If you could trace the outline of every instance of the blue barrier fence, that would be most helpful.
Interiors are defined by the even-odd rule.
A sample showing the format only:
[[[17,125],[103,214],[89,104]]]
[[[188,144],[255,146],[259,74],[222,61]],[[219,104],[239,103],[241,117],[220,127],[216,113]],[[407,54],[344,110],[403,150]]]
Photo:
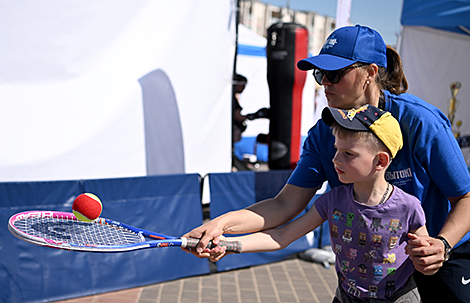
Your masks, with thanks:
[[[161,176],[155,177],[55,182],[7,183],[0,184],[0,240],[0,302],[39,302],[60,300],[129,288],[195,275],[206,274],[210,272],[208,261],[199,259],[183,252],[179,248],[163,249],[151,249],[121,253],[90,253],[72,252],[40,247],[19,240],[10,234],[7,228],[8,218],[15,213],[28,210],[46,210],[71,211],[71,205],[75,197],[82,192],[93,192],[99,196],[104,206],[102,216],[115,219],[136,226],[172,235],[181,235],[202,223],[202,217],[200,177],[196,174],[192,175]]]
[[[252,204],[263,200],[269,198],[275,197],[285,184],[291,173],[289,170],[277,170],[279,171],[261,172],[239,172],[235,174],[210,174],[209,179],[211,200],[210,205],[210,210],[212,218],[233,210],[244,208]],[[291,255],[313,247],[319,247],[320,232],[326,232],[326,236],[322,244],[325,245],[329,243],[328,228],[323,229],[319,229],[314,232],[313,243],[305,236],[293,242],[286,248],[282,250],[271,252],[241,254],[239,255],[231,255],[217,262],[217,267],[219,271],[224,271],[239,268],[269,263],[280,261]],[[305,214],[319,196],[313,198],[307,207],[299,216]]]
[[[65,251],[41,247],[18,240],[8,231],[7,224],[9,217],[18,212],[30,210],[53,210],[70,212],[74,198],[84,192],[91,192],[99,196],[104,205],[102,217],[111,218],[132,225],[166,234],[178,236],[202,224],[201,177],[196,174],[111,179],[39,182],[16,182],[0,183],[0,302],[43,302],[61,300],[152,284],[192,276],[210,273],[209,262],[185,253],[178,248],[152,249],[121,253],[86,253]],[[211,200],[210,204],[212,217],[234,209],[238,209],[277,194],[290,175],[290,171],[273,171],[269,172],[245,172],[209,175]],[[281,260],[287,256],[312,247],[312,243],[302,238],[284,250],[270,253],[231,255],[218,262],[219,271],[267,263]],[[319,231],[315,231],[313,247],[318,247]]]

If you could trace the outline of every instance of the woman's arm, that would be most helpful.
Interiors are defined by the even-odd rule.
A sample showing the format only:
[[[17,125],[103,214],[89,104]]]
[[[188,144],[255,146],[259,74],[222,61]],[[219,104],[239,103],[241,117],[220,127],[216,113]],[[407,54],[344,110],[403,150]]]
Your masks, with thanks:
[[[428,236],[424,237],[412,238],[408,243],[406,250],[414,264],[416,269],[424,274],[428,275],[435,274],[443,264],[445,248],[443,243],[441,240]],[[454,198],[449,198],[452,207],[447,217],[446,221],[439,234],[447,240],[452,247],[456,245],[460,240],[470,229],[470,192],[465,195]]]
[[[277,227],[286,223],[292,219],[302,211],[307,205],[316,192],[317,188],[304,188],[287,184],[275,198],[265,200],[254,204],[244,209],[230,212],[222,215],[195,229],[183,236],[201,239],[196,251],[192,250],[195,255],[202,258],[209,257],[210,250],[205,248],[210,240],[214,240],[215,244],[219,241],[218,237],[225,233],[229,234],[255,232]],[[183,249],[188,252],[190,250]]]
[[[275,228],[262,231],[239,237],[226,238],[231,241],[240,241],[242,245],[242,253],[272,251],[282,249],[288,246],[289,244],[315,229],[325,221],[319,214],[315,207],[312,207],[305,215],[279,228]],[[210,260],[214,262],[220,260],[225,254],[225,248],[217,248],[210,252]]]

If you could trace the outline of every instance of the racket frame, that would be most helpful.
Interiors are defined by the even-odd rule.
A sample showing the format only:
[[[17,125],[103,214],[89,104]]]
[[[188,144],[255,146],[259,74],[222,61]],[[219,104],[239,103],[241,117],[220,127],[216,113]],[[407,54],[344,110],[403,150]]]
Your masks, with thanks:
[[[121,222],[104,218],[99,218],[93,222],[84,222],[80,221],[71,213],[55,211],[27,211],[12,215],[8,222],[8,227],[11,233],[18,238],[27,242],[38,245],[53,248],[73,251],[94,252],[123,252],[149,248],[165,247],[180,246],[184,248],[189,246],[194,247],[198,244],[199,239],[194,239],[180,238],[150,231],[125,224]],[[59,241],[45,238],[26,233],[17,228],[13,223],[27,218],[42,218],[63,219],[88,224],[95,224],[129,230],[136,234],[140,237],[141,242],[128,244],[112,245],[84,244],[71,243],[64,241]],[[241,253],[241,243],[232,241],[220,241],[219,245],[227,247],[227,251],[231,251],[237,253]],[[212,243],[208,247],[215,247]]]

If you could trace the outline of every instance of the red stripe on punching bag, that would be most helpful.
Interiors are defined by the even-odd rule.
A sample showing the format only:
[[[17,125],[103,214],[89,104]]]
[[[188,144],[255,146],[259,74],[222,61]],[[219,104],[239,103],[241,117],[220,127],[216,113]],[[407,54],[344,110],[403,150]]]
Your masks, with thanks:
[[[300,157],[301,137],[301,127],[302,105],[302,95],[307,73],[304,72],[295,67],[292,94],[291,138],[290,153],[290,167],[294,169]],[[295,57],[294,62],[297,62],[302,59],[308,57],[308,29],[300,27],[295,30]]]

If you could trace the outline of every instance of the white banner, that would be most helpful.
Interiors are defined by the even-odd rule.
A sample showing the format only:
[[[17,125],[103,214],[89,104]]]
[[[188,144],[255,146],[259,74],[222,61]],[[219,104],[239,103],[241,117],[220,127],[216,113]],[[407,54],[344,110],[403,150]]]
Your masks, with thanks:
[[[234,11],[233,1],[227,0],[133,1],[129,0],[73,1],[69,0],[19,1],[0,0],[0,112],[0,181],[58,180],[142,176],[149,174],[227,172],[231,169],[231,80],[235,47]]]
[[[351,5],[352,0],[337,0],[336,21],[336,28],[338,28],[350,25],[350,21]]]

